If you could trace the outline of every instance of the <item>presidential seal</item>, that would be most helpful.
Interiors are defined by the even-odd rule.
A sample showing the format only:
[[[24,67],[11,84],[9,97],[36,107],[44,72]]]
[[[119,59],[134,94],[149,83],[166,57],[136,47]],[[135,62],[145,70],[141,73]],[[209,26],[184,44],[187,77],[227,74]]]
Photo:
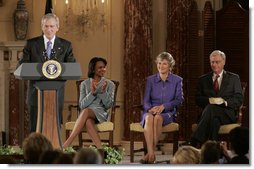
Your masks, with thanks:
[[[62,68],[60,63],[58,61],[54,60],[49,60],[45,62],[44,62],[42,66],[42,72],[45,77],[49,79],[55,79],[60,76],[61,72],[62,72]]]

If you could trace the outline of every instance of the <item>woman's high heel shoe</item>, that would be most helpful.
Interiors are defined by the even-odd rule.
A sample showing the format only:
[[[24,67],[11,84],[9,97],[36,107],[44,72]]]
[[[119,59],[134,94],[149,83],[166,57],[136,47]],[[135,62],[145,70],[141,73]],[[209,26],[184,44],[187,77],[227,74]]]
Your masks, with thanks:
[[[147,153],[143,158],[138,161],[142,164],[148,164],[148,157],[149,157]]]
[[[147,164],[149,162],[145,159],[141,159],[138,161],[142,164]]]
[[[149,161],[148,159],[147,164],[155,164],[156,162],[156,158],[154,154],[153,157],[150,159],[149,157]]]

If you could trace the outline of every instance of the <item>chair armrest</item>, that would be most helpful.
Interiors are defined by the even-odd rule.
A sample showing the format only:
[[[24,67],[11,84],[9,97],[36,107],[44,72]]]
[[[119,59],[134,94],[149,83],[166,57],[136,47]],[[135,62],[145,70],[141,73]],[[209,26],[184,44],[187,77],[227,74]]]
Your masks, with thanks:
[[[71,121],[72,113],[72,109],[75,108],[78,112],[79,107],[78,106],[80,105],[76,105],[70,104],[72,105],[68,105],[67,119],[67,122],[70,122]]]
[[[238,115],[237,114],[238,118],[237,116],[237,122],[238,124],[242,124],[243,119],[243,115],[246,111],[247,107],[243,105],[238,109],[240,109]]]

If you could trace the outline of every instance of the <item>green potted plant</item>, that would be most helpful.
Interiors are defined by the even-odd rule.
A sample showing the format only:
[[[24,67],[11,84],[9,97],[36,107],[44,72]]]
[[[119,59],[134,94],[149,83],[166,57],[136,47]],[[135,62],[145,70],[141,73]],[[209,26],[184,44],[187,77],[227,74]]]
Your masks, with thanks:
[[[104,145],[103,143],[102,148],[104,152],[104,163],[107,164],[119,164],[122,160],[124,156],[124,150],[121,150],[115,147],[110,147],[105,144]],[[97,147],[92,146],[89,147],[97,149],[95,148]]]
[[[124,156],[124,150],[119,150],[119,149],[114,147],[110,147],[106,145],[104,145],[102,146],[105,153],[104,156],[104,162],[107,164],[119,164],[122,160]]]
[[[24,163],[23,152],[21,148],[20,150],[20,148],[16,146],[4,145],[5,146],[0,146],[0,155],[2,159],[9,159],[14,161],[12,162],[19,163]]]

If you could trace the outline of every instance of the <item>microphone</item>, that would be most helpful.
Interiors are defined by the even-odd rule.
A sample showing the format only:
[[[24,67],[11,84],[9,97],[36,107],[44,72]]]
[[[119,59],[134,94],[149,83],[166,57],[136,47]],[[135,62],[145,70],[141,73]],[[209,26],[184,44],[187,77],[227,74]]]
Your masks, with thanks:
[[[49,60],[47,55],[46,48],[43,52],[43,56],[45,61]]]
[[[51,51],[51,59],[57,60],[56,56],[56,52],[53,48]]]

